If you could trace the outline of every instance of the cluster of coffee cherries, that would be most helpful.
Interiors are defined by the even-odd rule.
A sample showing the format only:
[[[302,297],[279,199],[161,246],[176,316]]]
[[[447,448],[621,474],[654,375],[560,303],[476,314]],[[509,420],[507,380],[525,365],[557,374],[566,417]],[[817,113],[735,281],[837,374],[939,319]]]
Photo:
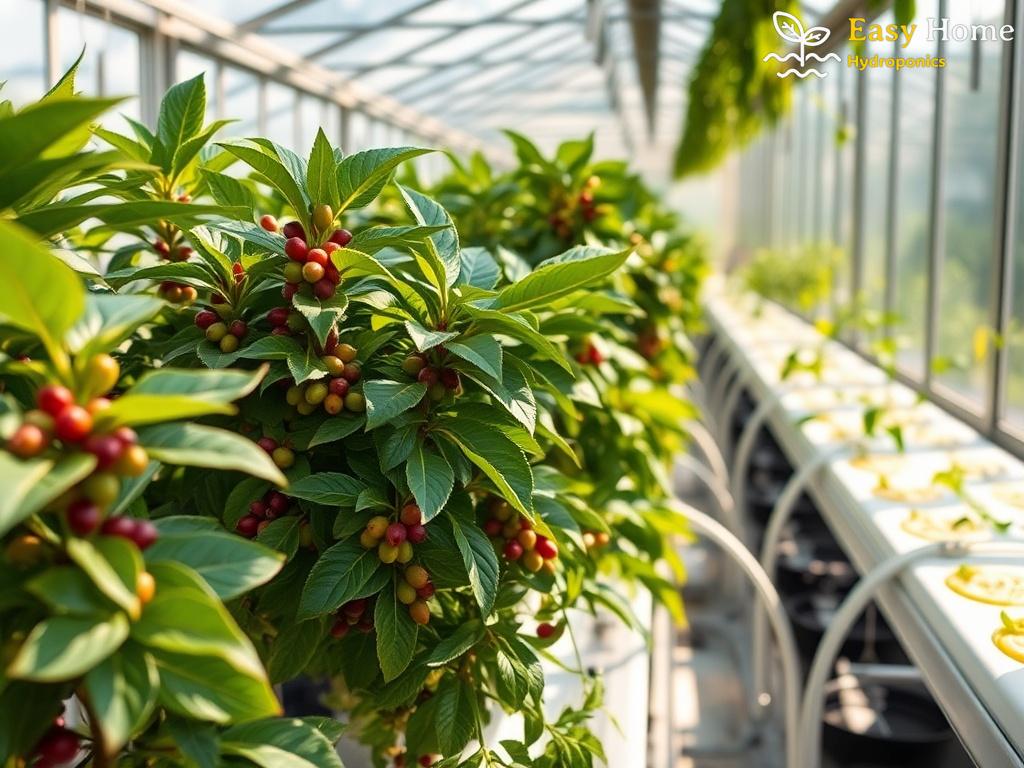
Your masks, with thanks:
[[[591,365],[598,366],[602,364],[605,359],[604,355],[593,339],[588,338],[574,357],[580,365]]]
[[[434,594],[435,588],[426,569],[416,564],[410,564],[414,556],[414,546],[427,540],[428,532],[423,522],[421,508],[416,503],[407,503],[401,510],[396,521],[380,514],[370,519],[360,537],[360,544],[367,550],[376,548],[380,560],[386,564],[397,563],[405,567],[403,578],[397,588],[397,596],[400,602],[408,606],[410,615],[417,624],[423,625],[429,623],[430,611],[426,603]]]
[[[601,181],[598,176],[591,176],[585,181],[578,198],[578,203],[581,214],[585,220],[589,222],[594,220],[598,215],[596,204],[594,200],[594,190],[599,187]]]
[[[293,449],[286,444],[280,443],[272,437],[264,436],[257,441],[257,445],[267,453],[278,468],[284,470],[288,469],[294,465],[296,457]]]
[[[286,239],[284,251],[290,261],[284,268],[285,285],[282,291],[283,298],[290,301],[304,286],[309,286],[313,296],[322,301],[333,297],[341,280],[340,272],[330,259],[330,254],[352,242],[352,234],[346,229],[334,229],[324,242],[318,246],[310,247],[310,239],[300,222],[290,221],[281,228],[274,216],[264,215],[260,220],[260,226],[270,232],[281,232]],[[333,227],[334,213],[329,205],[317,205],[313,211],[313,223],[318,231],[325,232]]]
[[[202,308],[194,318],[195,325],[204,332],[205,337],[213,343],[218,345],[222,352],[231,353],[236,351],[248,332],[248,326],[244,319],[237,317],[222,293],[214,292],[210,298],[211,307]],[[244,266],[238,262],[234,262],[231,267],[235,284],[243,282],[246,278]]]
[[[188,260],[193,253],[193,249],[180,240],[180,232],[168,225],[168,234],[163,237],[155,239],[152,245],[154,252],[162,259],[174,262],[183,262]],[[172,281],[162,281],[157,292],[159,297],[173,304],[185,304],[196,300],[197,292],[194,287]],[[191,198],[187,195],[182,195],[178,197],[178,202],[190,202]]]
[[[162,258],[174,262],[183,262],[188,260],[193,253],[193,249],[184,243],[178,243],[173,245],[169,244],[166,240],[158,238],[153,242],[153,250]]]
[[[428,387],[428,396],[434,400],[441,400],[449,391],[458,397],[464,392],[459,372],[455,369],[438,365],[432,365],[425,354],[419,353],[414,353],[407,356],[403,361],[401,365],[403,371]]]
[[[552,229],[558,237],[564,240],[574,236],[574,221],[578,216],[586,222],[593,222],[599,214],[594,197],[594,192],[600,185],[600,178],[596,176],[590,176],[584,183],[579,194],[574,197],[567,196],[564,190],[558,189],[552,190],[552,201],[555,206],[555,211],[548,217],[548,222]]]
[[[195,301],[198,297],[198,292],[194,287],[172,281],[162,281],[159,286],[157,292],[158,297],[172,304],[187,304]]]
[[[601,531],[585,531],[582,535],[583,542],[588,550],[598,549],[608,545],[610,541],[610,536],[607,532]]]
[[[655,326],[649,326],[643,330],[637,335],[636,344],[638,352],[647,360],[651,360],[657,357],[665,347],[664,342]]]
[[[366,402],[363,394],[354,390],[353,386],[361,379],[361,367],[354,360],[357,353],[354,347],[344,344],[337,347],[337,355],[324,355],[322,362],[329,372],[329,376],[325,379],[294,384],[287,390],[285,397],[288,404],[296,408],[301,416],[311,415],[321,408],[329,415],[336,415],[345,411],[362,414],[366,409]]]
[[[558,553],[557,545],[551,540],[535,532],[529,519],[518,514],[505,500],[495,497],[490,500],[488,507],[490,516],[483,525],[483,530],[490,537],[495,548],[499,552],[510,562],[518,562],[523,568],[532,573],[536,573],[542,570],[553,574]]]
[[[66,727],[64,717],[61,715],[55,718],[51,726],[35,745],[32,751],[30,764],[35,768],[51,768],[68,763],[74,759],[80,750],[80,738],[76,733]]]
[[[236,525],[236,531],[245,538],[253,538],[270,524],[273,520],[288,514],[291,508],[291,500],[279,491],[269,490],[259,499],[250,502],[248,513],[239,519]]]
[[[36,397],[36,408],[26,412],[21,423],[8,440],[6,447],[9,452],[22,459],[34,458],[53,448],[92,454],[97,461],[93,472],[55,502],[54,507],[64,513],[69,529],[78,536],[91,535],[103,522],[105,510],[120,496],[122,478],[139,476],[148,467],[149,457],[137,441],[137,435],[129,427],[120,427],[106,433],[95,430],[95,418],[112,404],[106,396],[117,383],[120,375],[119,364],[110,355],[98,354],[87,360],[82,379],[84,391],[94,395],[80,406],[70,388],[57,384],[46,385],[39,390]]]
[[[342,605],[335,614],[335,618],[329,630],[330,635],[336,639],[343,639],[353,628],[363,633],[369,633],[374,629],[373,614],[373,598],[358,598],[350,601]]]
[[[443,759],[441,755],[423,755],[417,759],[416,764],[425,768],[435,765]],[[406,768],[407,764],[405,754],[400,754],[395,756],[393,762],[394,768]]]

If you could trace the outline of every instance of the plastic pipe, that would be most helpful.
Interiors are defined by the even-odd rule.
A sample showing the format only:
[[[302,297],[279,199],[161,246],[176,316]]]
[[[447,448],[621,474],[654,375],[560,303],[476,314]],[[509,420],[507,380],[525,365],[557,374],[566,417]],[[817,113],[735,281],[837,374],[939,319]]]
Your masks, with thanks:
[[[747,382],[747,378],[741,373],[733,381],[723,401],[721,412],[721,416],[723,428],[720,433],[722,455],[730,455],[732,448],[732,438],[731,421],[739,402],[740,397]]]
[[[791,515],[797,501],[809,483],[821,469],[837,459],[853,452],[853,446],[844,445],[818,455],[792,475],[776,502],[765,529],[760,556],[760,565],[770,577],[775,573],[778,551],[778,541]],[[771,700],[769,674],[769,651],[764,612],[755,604],[752,627],[752,673],[755,695],[755,709],[751,714],[756,719],[761,719],[767,705]]]
[[[830,667],[841,647],[843,641],[859,616],[880,588],[916,561],[935,556],[960,557],[969,554],[973,557],[986,554],[992,555],[1009,552],[1020,553],[1024,548],[1021,542],[988,541],[969,543],[950,542],[930,544],[893,557],[879,564],[861,578],[839,608],[819,644],[808,675],[801,708],[798,733],[802,750],[795,768],[819,768],[821,756],[821,723],[824,705],[824,691]]]
[[[738,358],[728,357],[720,368],[720,373],[715,382],[716,386],[709,389],[709,409],[714,417],[714,422],[717,427],[718,444],[723,445],[729,430],[729,424],[723,409],[725,397],[732,388],[736,379],[744,379],[742,368],[742,360]]]
[[[723,454],[715,440],[708,426],[698,420],[694,420],[686,425],[693,441],[705,458],[708,466],[727,490],[729,479],[729,473]]]
[[[798,768],[797,746],[799,695],[799,659],[793,632],[777,591],[768,576],[741,540],[734,536],[722,525],[706,514],[687,504],[678,501],[674,504],[684,513],[690,526],[716,543],[735,561],[754,586],[756,594],[764,604],[780,650],[783,682],[783,710],[785,741],[786,768]]]

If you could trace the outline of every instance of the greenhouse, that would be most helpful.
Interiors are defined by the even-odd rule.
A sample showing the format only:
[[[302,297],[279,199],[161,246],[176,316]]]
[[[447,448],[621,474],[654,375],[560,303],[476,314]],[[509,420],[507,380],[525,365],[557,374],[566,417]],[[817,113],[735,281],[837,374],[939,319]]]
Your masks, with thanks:
[[[1024,44],[1023,0],[0,0],[0,768],[1024,768]]]

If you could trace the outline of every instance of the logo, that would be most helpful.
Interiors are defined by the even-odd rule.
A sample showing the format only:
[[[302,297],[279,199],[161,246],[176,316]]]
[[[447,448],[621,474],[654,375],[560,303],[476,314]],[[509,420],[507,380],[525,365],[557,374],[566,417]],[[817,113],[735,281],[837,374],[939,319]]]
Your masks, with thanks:
[[[813,67],[807,67],[807,61],[812,60],[822,63],[832,60],[837,61],[841,60],[837,54],[830,53],[823,57],[806,49],[817,47],[826,42],[831,34],[828,28],[817,26],[806,29],[798,18],[786,12],[778,11],[773,14],[773,23],[777,32],[782,39],[799,47],[782,57],[773,51],[764,57],[763,61],[775,60],[782,64],[792,59],[799,65],[775,74],[780,78],[792,75],[802,79],[812,75],[823,79],[826,75]]]

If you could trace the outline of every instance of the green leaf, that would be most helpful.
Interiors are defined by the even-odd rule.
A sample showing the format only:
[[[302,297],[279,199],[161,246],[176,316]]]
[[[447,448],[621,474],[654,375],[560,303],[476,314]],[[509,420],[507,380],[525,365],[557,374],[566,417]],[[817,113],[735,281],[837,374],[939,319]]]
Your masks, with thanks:
[[[209,188],[211,195],[218,204],[228,206],[245,208],[251,211],[255,206],[255,195],[250,188],[238,180],[226,174],[219,173],[206,168],[201,168],[200,173],[203,180]]]
[[[423,226],[371,227],[363,229],[356,233],[348,247],[366,254],[373,254],[387,247],[403,249],[422,245],[425,238],[442,231],[446,228],[445,224],[435,226]]]
[[[409,320],[405,322],[405,326],[418,351],[424,352],[452,339],[456,338],[459,334],[457,332],[449,331],[432,330],[425,328],[417,322]]]
[[[98,353],[107,352],[117,347],[141,326],[157,315],[165,305],[163,301],[149,296],[135,295],[96,294],[90,293],[86,299],[84,311],[65,337],[70,349],[81,357],[88,358]]]
[[[195,424],[173,423],[146,427],[139,430],[139,441],[152,458],[173,465],[203,467],[225,470],[237,470],[269,481],[283,487],[288,482],[265,452],[252,442],[228,431]]]
[[[305,216],[307,212],[307,203],[304,192],[299,186],[291,171],[282,161],[279,155],[250,140],[245,140],[237,142],[217,144],[228,152],[244,162],[260,174],[281,193],[299,216]]]
[[[312,724],[302,719],[291,718],[259,721],[237,725],[224,732],[221,747],[224,754],[237,755],[263,768],[344,768],[328,737]]]
[[[293,483],[288,490],[288,495],[294,498],[331,506],[354,507],[360,493],[366,487],[364,483],[348,475],[332,472],[319,472],[307,476]]]
[[[180,654],[160,650],[153,654],[158,666],[161,684],[159,698],[161,704],[176,714],[195,720],[205,720],[225,724],[232,721],[240,721],[278,715],[281,707],[265,677],[255,677],[243,674],[218,657]]]
[[[417,156],[430,152],[432,150],[410,147],[400,147],[369,150],[350,155],[339,164],[337,170],[337,183],[340,200],[336,213],[340,213],[349,208],[360,208],[366,206],[377,197],[395,168],[403,162]]]
[[[500,277],[501,273],[497,261],[486,248],[478,247],[468,247],[461,250],[461,267],[457,285],[468,285],[489,290],[494,288]]]
[[[166,722],[171,737],[183,756],[195,763],[196,768],[216,768],[220,765],[219,748],[219,739],[217,731],[213,726],[200,723],[192,719],[186,720],[169,716]]]
[[[232,122],[232,120],[216,120],[180,145],[173,156],[172,171],[174,176],[179,176],[184,173],[217,132],[226,125]]]
[[[4,287],[4,299],[0,306],[0,319],[40,338],[53,360],[62,358],[61,343],[66,332],[70,330],[85,308],[85,292],[80,280],[74,271],[53,255],[20,227],[6,222],[0,222],[0,282]]]
[[[428,257],[428,263],[435,276],[438,289],[443,293],[455,284],[461,271],[461,260],[458,235],[453,222],[447,211],[435,201],[417,191],[398,186],[399,190],[411,214],[418,224],[428,226],[447,226],[444,230],[430,236],[424,250]]]
[[[298,619],[322,615],[335,611],[344,603],[356,598],[382,565],[375,549],[364,550],[357,540],[346,540],[338,543],[326,550],[316,562],[308,577],[299,602]]]
[[[503,377],[502,364],[503,357],[501,345],[494,336],[482,334],[468,337],[463,337],[456,341],[449,341],[444,345],[447,350],[458,357],[475,365],[488,375],[500,383]]]
[[[535,429],[537,413],[536,399],[530,386],[518,368],[512,361],[511,356],[506,356],[503,362],[503,376],[500,382],[482,371],[470,369],[463,371],[467,376],[475,381],[491,394],[531,435]]]
[[[266,366],[257,371],[221,370],[212,371],[163,369],[151,370],[144,374],[126,395],[182,395],[204,403],[225,404],[238,400],[253,392],[266,372]]]
[[[428,522],[440,513],[448,499],[454,486],[454,473],[446,459],[437,452],[427,447],[422,440],[417,440],[406,465],[406,476],[409,488],[422,511],[424,522]]]
[[[438,428],[458,445],[467,458],[487,475],[510,504],[524,515],[531,516],[533,485],[532,471],[521,449],[499,429],[473,421],[456,418],[439,419]]]
[[[367,415],[366,430],[372,430],[386,423],[402,413],[417,405],[423,398],[427,389],[426,385],[418,382],[403,383],[390,381],[375,380],[366,382],[363,387],[363,393],[366,400],[366,411]]]
[[[3,491],[0,495],[0,535],[5,533],[31,515],[37,512],[90,474],[96,466],[95,458],[85,454],[72,455],[57,462],[51,459],[20,460],[5,451],[0,451],[0,487]]]
[[[485,533],[476,524],[462,522],[453,515],[449,515],[455,540],[466,568],[474,595],[484,617],[489,615],[493,607],[498,588],[499,564],[494,548]]]
[[[314,206],[322,204],[329,205],[333,211],[337,211],[339,206],[339,197],[334,155],[333,150],[322,128],[319,128],[313,144],[308,164],[307,177],[307,189],[311,202]]]
[[[10,677],[43,682],[70,680],[82,675],[116,651],[128,637],[128,622],[124,614],[118,613],[108,618],[90,618],[59,616],[48,619],[36,625],[18,651],[7,672]]]
[[[145,551],[146,563],[168,561],[181,563],[193,569],[222,600],[229,600],[265,583],[278,573],[283,565],[284,559],[281,555],[255,542],[221,531],[206,531],[190,533],[169,533],[162,530],[160,538]]]
[[[276,254],[283,253],[286,240],[281,234],[269,232],[261,227],[248,221],[219,221],[212,225],[219,230],[235,236],[246,242],[258,246],[261,250]]]
[[[439,747],[443,754],[459,754],[473,736],[475,725],[475,689],[460,677],[453,677],[444,683],[437,692],[438,701],[435,717]]]
[[[616,252],[603,248],[588,246],[577,246],[562,254],[542,262],[527,276],[499,292],[495,306],[507,312],[515,312],[543,306],[555,300],[600,281],[621,267],[632,253],[632,249]]]
[[[206,106],[206,95],[204,77],[201,73],[193,78],[172,86],[166,93],[161,102],[156,135],[166,158],[165,168],[170,169],[170,160],[185,141],[198,133],[202,129]]]
[[[29,106],[12,115],[0,119],[0,173],[30,162],[41,155],[56,157],[69,155],[68,147],[60,146],[63,140],[79,128],[86,126],[101,114],[122,100],[118,98],[98,99],[76,97],[72,98],[52,98]]]
[[[50,608],[53,612],[81,616],[101,616],[108,615],[117,607],[98,590],[90,579],[80,569],[70,566],[58,566],[48,568],[25,584],[26,589]]]
[[[103,737],[103,745],[108,755],[116,754],[147,721],[155,706],[160,681],[156,665],[151,656],[134,644],[128,643],[86,674],[84,684],[92,710],[95,714]]]
[[[473,648],[485,635],[485,629],[483,623],[478,619],[473,619],[461,625],[449,636],[438,643],[428,657],[426,662],[429,667],[436,667],[443,666],[460,657]]]
[[[321,345],[325,344],[327,338],[331,331],[335,329],[340,321],[344,319],[349,302],[348,298],[340,289],[331,298],[324,300],[297,294],[293,297],[293,307],[304,316],[309,323]]]
[[[141,607],[136,592],[138,575],[142,569],[142,558],[137,548],[124,538],[107,536],[91,541],[84,539],[68,539],[66,546],[67,554],[88,576],[102,593],[134,617],[138,617]]]
[[[299,676],[312,659],[326,634],[323,620],[318,618],[290,624],[283,629],[274,640],[268,663],[268,672],[271,682],[275,683],[287,681]]]
[[[409,614],[409,607],[398,601],[394,589],[385,588],[378,597],[374,614],[374,623],[377,639],[377,652],[385,682],[393,680],[407,668],[415,650],[418,631],[418,627]]]
[[[302,522],[300,517],[290,515],[271,521],[257,536],[257,541],[264,546],[276,550],[289,559],[294,556],[299,547]]]
[[[304,444],[298,431],[291,433],[297,447],[304,445],[305,449],[310,449],[321,445],[339,441],[363,428],[366,420],[364,415],[346,412],[322,421],[312,432]]]

